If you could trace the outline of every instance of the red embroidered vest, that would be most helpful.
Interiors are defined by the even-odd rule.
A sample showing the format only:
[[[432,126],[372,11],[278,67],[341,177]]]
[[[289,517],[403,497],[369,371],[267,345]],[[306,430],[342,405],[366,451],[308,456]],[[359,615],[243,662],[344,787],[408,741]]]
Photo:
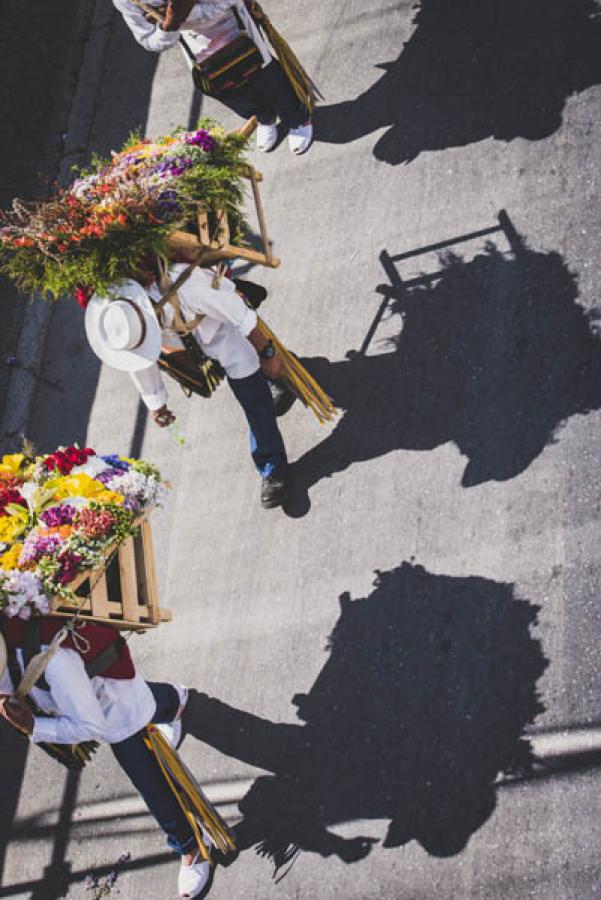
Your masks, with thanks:
[[[92,662],[103,650],[115,641],[120,633],[113,626],[92,622],[86,622],[77,629],[82,638],[89,643],[89,649],[80,650],[73,641],[70,633],[62,644],[63,647],[73,649],[77,651],[85,664]],[[102,677],[118,679],[132,679],[135,675],[135,668],[128,648],[125,644],[121,649],[120,658],[105,669],[102,673]],[[8,647],[21,648],[23,643],[23,632],[26,622],[16,617],[12,618],[3,617],[3,632]],[[40,636],[42,645],[49,644],[54,636],[65,625],[65,618],[44,616],[40,618],[41,631]]]

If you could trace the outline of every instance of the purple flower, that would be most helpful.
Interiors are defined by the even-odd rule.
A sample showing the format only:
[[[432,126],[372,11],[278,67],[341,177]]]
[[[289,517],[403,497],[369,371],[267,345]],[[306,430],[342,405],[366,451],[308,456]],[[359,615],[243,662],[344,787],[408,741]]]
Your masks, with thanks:
[[[40,519],[49,527],[54,527],[66,524],[72,524],[76,511],[74,507],[68,504],[52,507],[40,513]]]
[[[24,565],[29,562],[38,561],[41,557],[53,555],[61,546],[65,541],[60,535],[54,534],[46,536],[35,532],[28,536],[24,543],[19,559],[19,564]]]
[[[217,142],[205,129],[200,129],[195,132],[188,133],[185,137],[184,140],[186,144],[191,145],[198,146],[206,152],[211,152],[217,147]]]
[[[122,469],[108,469],[103,472],[98,474],[95,479],[95,480],[99,481],[106,486],[107,484],[115,478],[123,477],[127,473]]]

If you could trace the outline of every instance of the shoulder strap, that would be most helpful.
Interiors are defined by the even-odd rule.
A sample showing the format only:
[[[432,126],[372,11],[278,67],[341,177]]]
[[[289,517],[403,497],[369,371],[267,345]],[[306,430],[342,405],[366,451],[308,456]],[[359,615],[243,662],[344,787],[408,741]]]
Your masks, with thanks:
[[[163,293],[160,301],[155,304],[155,311],[158,315],[167,303],[170,303],[174,311],[174,329],[179,336],[183,336],[192,332],[205,317],[201,312],[190,322],[186,322],[181,311],[181,306],[178,294],[179,288],[189,279],[197,264],[190,264],[178,277],[173,284],[170,280],[163,261],[159,259],[159,286]]]

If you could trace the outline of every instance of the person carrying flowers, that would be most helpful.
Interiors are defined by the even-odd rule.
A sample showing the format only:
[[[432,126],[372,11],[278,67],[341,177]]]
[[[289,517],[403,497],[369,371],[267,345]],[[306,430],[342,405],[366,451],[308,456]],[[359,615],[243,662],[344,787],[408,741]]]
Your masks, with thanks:
[[[138,281],[127,279],[117,283],[107,296],[94,295],[86,307],[85,320],[86,331],[91,347],[101,360],[114,368],[129,372],[154,421],[162,428],[171,425],[175,418],[167,405],[168,397],[158,364],[161,351],[178,352],[192,340],[197,351],[218,362],[225,372],[230,387],[245,414],[249,425],[252,458],[262,480],[260,496],[263,508],[277,507],[285,501],[290,487],[289,467],[284,443],[276,421],[276,412],[268,380],[277,380],[282,370],[282,361],[274,346],[258,328],[256,311],[248,307],[232,281],[224,277],[215,287],[213,271],[176,263],[170,267],[168,278],[175,281],[186,273],[188,277],[176,291],[176,306],[169,303],[161,306],[162,296],[158,274],[145,277],[146,290]],[[295,396],[286,391],[284,399],[289,408]]]
[[[180,742],[182,730],[181,718],[189,692],[182,686],[161,682],[147,682],[136,669],[126,643],[112,626],[89,622],[65,639],[46,667],[43,677],[29,693],[29,702],[13,695],[23,676],[31,643],[36,643],[35,652],[44,651],[64,625],[64,619],[48,616],[38,616],[25,620],[18,616],[0,615],[0,713],[11,726],[37,744],[72,748],[76,745],[90,748],[90,742],[108,742],[118,763],[128,776],[167,837],[167,843],[181,859],[178,883],[179,896],[185,900],[198,896],[205,890],[212,873],[212,862],[201,853],[192,828],[162,771],[158,760],[145,741],[145,728],[150,723],[157,724],[174,747]],[[204,834],[204,844],[210,843]]]
[[[306,152],[311,145],[313,134],[311,114],[318,92],[289,47],[278,34],[258,3],[253,0],[167,0],[112,0],[138,42],[148,51],[161,52],[180,42],[192,67],[194,82],[199,89],[212,96],[244,118],[258,117],[257,146],[261,151],[269,151],[276,145],[278,138],[277,119],[287,129],[289,148],[295,156]],[[273,57],[270,44],[274,46],[279,59]]]

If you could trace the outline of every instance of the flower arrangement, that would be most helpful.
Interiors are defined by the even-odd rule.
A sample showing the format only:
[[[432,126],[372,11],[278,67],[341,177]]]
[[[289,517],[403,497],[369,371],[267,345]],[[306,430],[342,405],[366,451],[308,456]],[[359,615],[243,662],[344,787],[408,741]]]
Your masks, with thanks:
[[[66,189],[59,189],[51,199],[31,205],[16,199],[9,211],[0,212],[0,268],[24,290],[54,297],[70,293],[82,303],[94,290],[105,295],[111,284],[122,278],[133,277],[151,256],[169,257],[169,235],[176,230],[195,230],[199,205],[213,212],[221,208],[227,213],[234,240],[240,240],[246,228],[241,210],[243,199],[242,178],[246,138],[238,134],[228,134],[212,120],[202,119],[194,132],[179,129],[152,142],[134,134],[119,153],[114,153],[110,161],[95,158],[90,169],[83,173]]]
[[[68,587],[79,572],[100,567],[109,552],[136,529],[135,523],[140,514],[161,503],[166,489],[155,466],[143,461],[114,455],[100,456],[93,449],[70,446],[37,457],[27,452],[5,455],[0,464],[0,609],[5,615],[29,618],[33,612],[48,613],[52,596],[73,601],[73,591]]]

